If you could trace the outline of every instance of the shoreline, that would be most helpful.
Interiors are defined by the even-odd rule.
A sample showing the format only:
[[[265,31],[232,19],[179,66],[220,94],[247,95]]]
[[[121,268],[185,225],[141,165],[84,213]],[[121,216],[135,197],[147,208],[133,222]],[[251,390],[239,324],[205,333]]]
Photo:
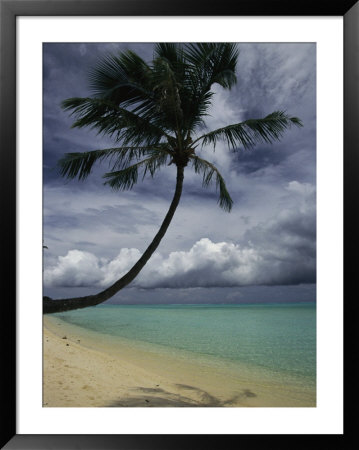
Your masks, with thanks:
[[[315,406],[315,402],[305,399],[301,392],[291,392],[287,386],[271,385],[251,381],[245,378],[204,364],[198,361],[188,360],[141,349],[124,341],[117,340],[110,346],[108,339],[102,340],[100,334],[92,333],[75,325],[71,325],[54,316],[45,315],[43,323],[43,407],[238,407],[305,406]]]

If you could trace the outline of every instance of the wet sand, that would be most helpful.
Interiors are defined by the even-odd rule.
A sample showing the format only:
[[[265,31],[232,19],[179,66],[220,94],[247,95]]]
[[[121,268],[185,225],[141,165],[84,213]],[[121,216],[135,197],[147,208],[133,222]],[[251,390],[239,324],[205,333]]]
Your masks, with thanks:
[[[111,346],[107,340],[102,340],[80,328],[66,323],[53,316],[44,316],[43,359],[43,406],[48,407],[220,407],[283,406],[315,406],[312,401],[303,397],[303,393],[290,391],[284,387],[255,382],[233,373],[209,366],[198,361],[189,361],[175,356],[160,354],[136,347],[123,341],[117,341]]]

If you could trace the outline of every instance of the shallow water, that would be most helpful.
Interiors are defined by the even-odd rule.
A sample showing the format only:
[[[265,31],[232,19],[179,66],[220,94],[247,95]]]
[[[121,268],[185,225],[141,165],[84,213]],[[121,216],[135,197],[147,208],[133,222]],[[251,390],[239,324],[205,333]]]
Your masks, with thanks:
[[[314,393],[316,378],[316,308],[314,303],[302,303],[300,304],[232,305],[154,305],[147,306],[139,305],[104,305],[52,315],[70,324],[76,325],[94,333],[100,333],[110,339],[125,339],[145,349],[206,363],[233,371],[237,369],[255,374],[257,379],[271,380],[301,388]]]

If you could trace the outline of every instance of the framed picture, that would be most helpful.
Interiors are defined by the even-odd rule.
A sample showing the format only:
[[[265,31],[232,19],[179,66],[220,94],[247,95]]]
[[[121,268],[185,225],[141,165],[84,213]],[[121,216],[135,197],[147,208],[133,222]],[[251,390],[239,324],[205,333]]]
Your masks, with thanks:
[[[7,384],[3,393],[7,419],[2,440],[6,448],[43,448],[56,445],[66,448],[173,448],[200,445],[204,439],[232,443],[256,439],[289,439],[294,436],[343,436],[343,209],[348,213],[346,233],[354,232],[350,193],[354,187],[356,127],[358,116],[357,56],[355,52],[359,12],[354,0],[328,7],[320,4],[295,6],[279,3],[269,10],[267,3],[216,6],[188,3],[104,1],[72,2],[21,2],[1,1],[1,148],[10,150],[1,152],[6,210],[6,252],[17,256],[3,276],[10,287],[4,312],[9,318],[4,329],[7,344],[4,356]],[[191,62],[211,48],[193,46],[194,42],[216,43],[235,60],[240,49],[243,67],[242,85],[234,91],[239,103],[224,90],[213,90],[214,108],[206,120],[210,126],[190,136],[189,131],[175,144],[162,128],[168,146],[150,130],[136,127],[136,137],[130,130],[120,136],[130,152],[113,164],[105,178],[112,187],[127,190],[140,180],[140,171],[123,174],[124,162],[144,162],[144,176],[163,166],[177,180],[174,198],[167,190],[168,183],[145,181],[141,191],[130,190],[131,202],[89,187],[80,191],[76,181],[64,182],[52,169],[64,146],[71,155],[62,161],[62,175],[72,178],[101,173],[75,151],[97,150],[96,143],[108,143],[108,153],[96,153],[96,158],[113,160],[120,153],[105,136],[102,141],[80,128],[94,125],[114,136],[107,108],[97,123],[90,121],[88,92],[84,87],[86,70],[97,61],[98,69],[91,82],[100,87],[118,59],[99,60],[106,54],[131,51],[120,64],[136,64],[159,55],[185,47]],[[105,383],[114,383],[110,398],[92,379],[85,366],[79,369],[76,389],[61,368],[70,366],[93,337],[75,333],[84,317],[75,313],[77,298],[100,302],[89,286],[102,293],[116,285],[118,276],[135,281],[118,302],[111,291],[110,307],[98,307],[108,330],[100,345],[90,350],[102,354],[114,315],[118,313],[127,332],[121,335],[121,352],[128,354],[119,367],[108,357]],[[252,333],[246,368],[247,384],[233,385],[227,380],[238,368],[230,346],[242,319],[246,333]],[[180,171],[185,168],[188,186],[180,217],[162,253],[152,255],[166,231],[179,199]],[[168,131],[174,102],[168,111],[170,84],[158,59],[153,68],[163,79],[153,87],[159,109],[145,114],[167,111]],[[223,141],[235,150],[240,145],[249,151],[260,143],[279,143],[270,158],[260,144],[255,158],[242,153],[236,161],[222,155]],[[153,225],[166,215],[165,203],[171,204],[144,270],[131,276],[145,245],[156,232]],[[212,345],[199,324],[201,320],[221,334],[222,346]],[[187,358],[194,341],[201,347],[203,373]],[[137,323],[148,312],[162,331],[148,340],[140,333],[154,333],[153,324]],[[147,371],[143,377],[129,367],[141,353]],[[198,144],[218,147],[214,157],[207,163]],[[228,89],[232,84],[229,68],[223,78],[214,82]],[[128,248],[113,250],[112,239],[121,235]],[[58,103],[72,96],[63,106],[75,116],[59,116]],[[234,202],[244,206],[227,220],[223,218]],[[271,317],[266,308],[260,320],[258,304],[272,304]],[[158,360],[149,356],[165,344],[169,346]],[[175,372],[175,391],[165,381],[170,371]],[[214,304],[218,311],[213,319],[203,304]],[[74,356],[55,357],[56,345]],[[69,138],[66,131],[76,119],[79,128]],[[118,369],[128,380],[126,387],[116,381]],[[107,249],[99,256],[93,249],[93,241]],[[270,373],[271,359],[283,363]],[[279,315],[286,318],[286,331],[279,326]],[[293,350],[304,335],[299,357]],[[217,195],[220,208],[207,206]],[[255,384],[259,366],[266,375]],[[89,328],[96,325],[90,315],[85,317]],[[132,228],[139,214],[142,218],[137,231]],[[164,306],[178,302],[174,318],[172,309]],[[164,378],[154,363],[168,370]],[[237,171],[226,169],[230,165],[242,165]],[[127,208],[120,217],[114,207]],[[47,335],[43,339],[43,310]],[[346,194],[343,206],[343,168]],[[167,344],[179,338],[184,345]],[[151,305],[161,303],[161,314]],[[132,108],[123,119],[128,125]],[[187,175],[187,165],[193,169],[195,175]],[[193,193],[203,185],[210,190]],[[177,149],[188,139],[186,150]],[[295,321],[290,314],[297,307]],[[91,228],[86,224],[102,221]],[[130,306],[117,308],[117,302]],[[184,87],[176,84],[177,94]],[[215,167],[218,162],[225,176]],[[186,109],[184,96],[180,107]]]

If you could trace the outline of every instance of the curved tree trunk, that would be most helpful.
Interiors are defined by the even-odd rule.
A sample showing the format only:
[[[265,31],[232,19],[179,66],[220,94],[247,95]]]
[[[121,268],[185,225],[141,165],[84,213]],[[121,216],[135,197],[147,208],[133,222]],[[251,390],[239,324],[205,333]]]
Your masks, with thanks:
[[[178,205],[181,196],[184,176],[184,168],[181,166],[177,166],[177,179],[175,192],[169,209],[164,219],[158,232],[148,247],[133,267],[122,277],[109,287],[97,294],[88,296],[57,300],[53,300],[47,296],[43,297],[43,314],[59,312],[93,306],[101,303],[107,300],[116,294],[120,290],[129,284],[139,273],[145,265],[157,248],[166,232]]]

